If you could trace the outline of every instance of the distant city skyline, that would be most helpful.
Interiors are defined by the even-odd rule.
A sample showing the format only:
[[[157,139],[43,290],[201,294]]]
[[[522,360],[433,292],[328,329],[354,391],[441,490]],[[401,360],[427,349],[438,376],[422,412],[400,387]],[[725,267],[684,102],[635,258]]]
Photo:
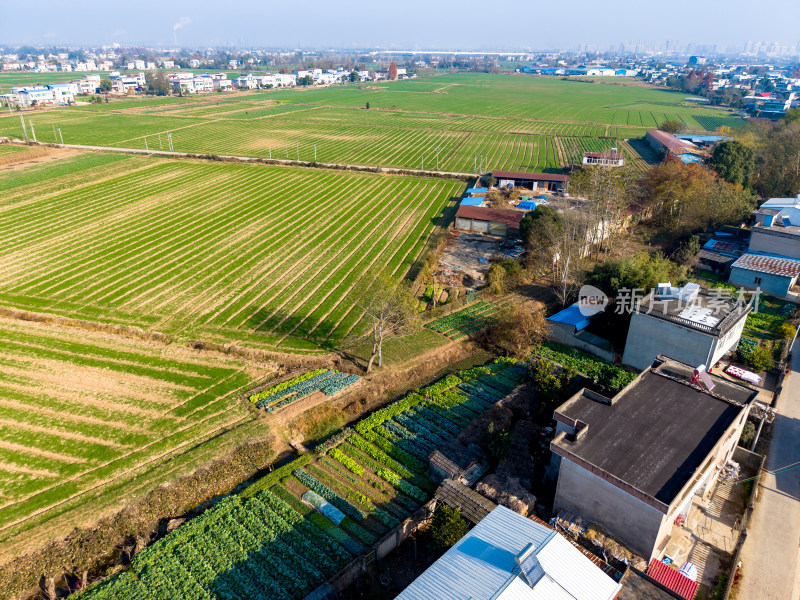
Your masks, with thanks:
[[[635,0],[620,0],[613,4],[576,0],[567,6],[559,3],[519,1],[498,7],[471,0],[432,3],[419,0],[409,0],[401,5],[347,0],[337,3],[313,1],[299,5],[292,3],[242,1],[232,4],[196,0],[152,1],[118,4],[90,0],[68,3],[49,0],[37,3],[0,3],[0,45],[71,45],[96,46],[113,44],[170,47],[262,47],[350,49],[376,47],[391,49],[472,50],[536,50],[559,49],[616,50],[627,47],[663,47],[668,40],[679,47],[715,48],[723,52],[745,50],[746,44],[765,44],[796,51],[800,41],[797,26],[800,21],[800,3],[796,0],[772,0],[757,6],[743,0],[701,3],[679,0],[666,5],[652,3],[652,9]]]

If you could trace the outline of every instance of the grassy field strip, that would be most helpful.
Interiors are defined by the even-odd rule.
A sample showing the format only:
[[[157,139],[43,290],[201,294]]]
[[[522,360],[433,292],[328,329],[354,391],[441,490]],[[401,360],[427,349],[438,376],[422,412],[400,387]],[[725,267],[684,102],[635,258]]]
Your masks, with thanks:
[[[362,236],[360,242],[351,248],[348,254],[330,271],[328,267],[338,255],[332,258],[316,272],[296,294],[305,293],[305,297],[295,302],[294,310],[285,314],[282,319],[274,323],[272,329],[284,331],[290,327],[287,336],[292,336],[305,320],[304,315],[325,304],[330,296],[344,285],[344,281],[349,273],[356,271],[372,273],[375,264],[403,231],[408,231],[409,225],[414,217],[419,220],[419,205],[426,190],[419,184],[405,195],[409,200],[398,214],[386,212],[385,216],[377,225],[367,224],[364,230],[372,228],[372,234]],[[274,313],[258,325],[257,329],[266,328]],[[344,298],[352,289],[353,285],[345,288],[339,299]],[[328,281],[333,284],[327,292],[319,292]],[[319,282],[309,292],[305,288],[313,281]],[[357,254],[366,244],[369,252]],[[294,326],[283,327],[291,317]],[[312,298],[318,297],[317,304],[313,305]],[[331,307],[331,313],[336,307],[337,303]],[[280,305],[275,311],[283,309]],[[392,223],[385,224],[390,218]],[[339,253],[344,251],[344,246]],[[385,267],[378,270],[384,271]]]
[[[353,216],[363,210],[358,203],[364,198],[371,196],[374,200],[378,195],[378,191],[374,187],[362,189],[358,192],[355,203],[333,213],[330,218],[315,228],[316,232],[300,246],[291,253],[285,255],[270,268],[262,272],[258,279],[249,283],[246,288],[238,293],[234,303],[229,303],[228,308],[217,316],[215,320],[218,325],[225,326],[233,323],[233,327],[241,327],[247,320],[255,315],[255,311],[248,315],[243,312],[254,307],[259,302],[261,297],[270,292],[258,290],[273,273],[278,271],[285,265],[292,264],[296,261],[303,262],[309,255],[306,246],[314,248],[319,252],[324,252],[327,242],[340,239],[342,226],[348,223]],[[405,181],[400,181],[398,191],[403,190],[411,182]],[[281,279],[288,273],[284,272],[277,281]]]
[[[132,247],[127,254],[138,256],[139,250],[136,245],[149,243],[151,238],[166,237],[163,227],[174,217],[184,217],[186,223],[191,223],[193,217],[202,215],[200,208],[189,203],[174,213],[166,213],[159,210],[164,204],[164,192],[177,191],[173,198],[179,200],[183,197],[188,196],[195,200],[197,191],[214,190],[217,186],[211,182],[207,182],[199,188],[192,188],[187,185],[192,179],[192,171],[172,170],[169,175],[175,178],[167,184],[160,175],[155,182],[162,186],[151,194],[145,194],[139,201],[135,201],[135,194],[131,193],[132,200],[128,208],[113,215],[108,227],[104,232],[91,240],[78,245],[76,253],[65,262],[74,264],[69,270],[58,270],[53,274],[56,278],[49,288],[35,287],[28,286],[27,290],[36,293],[46,293],[55,288],[61,291],[67,291],[77,285],[87,286],[80,290],[85,300],[91,287],[85,284],[96,275],[97,269],[106,266],[115,272],[122,268],[124,256],[115,250],[110,256],[97,252],[97,248],[106,243]],[[210,208],[213,204],[215,196],[205,199],[205,205]],[[136,222],[136,227],[127,230],[131,222]],[[84,259],[79,265],[74,265],[76,259]],[[69,247],[69,241],[65,241],[65,249]],[[132,240],[136,240],[138,244],[133,244]],[[144,215],[143,220],[139,215]]]
[[[279,208],[279,199],[271,204],[260,204],[260,198],[275,191],[275,187],[265,192],[262,188],[256,188],[252,201],[241,206],[235,214],[216,222],[216,230],[202,232],[203,238],[187,240],[187,243],[196,243],[200,248],[204,248],[182,262],[171,262],[166,273],[171,275],[165,278],[160,271],[153,272],[139,285],[138,289],[146,288],[139,295],[125,300],[123,307],[138,304],[148,306],[147,313],[158,313],[163,307],[174,299],[171,293],[177,279],[191,281],[200,275],[199,279],[183,290],[188,295],[196,288],[202,285],[202,280],[218,280],[220,270],[229,268],[230,262],[242,252],[242,246],[250,237],[260,235],[263,231],[264,225],[258,218],[261,213]],[[212,243],[218,239],[225,239],[224,244]],[[242,192],[254,184],[251,179]],[[236,233],[228,236],[228,230]],[[286,183],[299,180],[299,176],[293,180]],[[206,262],[207,257],[214,260]],[[126,290],[117,290],[122,294]],[[166,299],[159,301],[166,295]]]
[[[329,277],[329,281],[334,281],[328,292],[317,305],[308,309],[305,303],[300,308],[301,317],[287,335],[294,335],[305,325],[302,334],[310,336],[340,308],[342,300],[347,297],[357,282],[351,275],[355,270],[345,264],[339,268],[341,277]],[[417,222],[424,228],[426,219],[431,209],[415,201],[406,220],[401,227],[395,227],[391,240],[386,240],[383,234],[372,248],[380,250],[364,270],[372,269],[377,261],[382,260],[383,268],[380,270],[394,276],[407,273],[408,266],[400,272],[398,270],[407,255],[400,254],[409,241],[419,232],[419,227],[411,229],[410,220],[415,217]],[[434,204],[434,214],[439,212],[441,204],[451,200],[447,195],[440,195],[440,202]],[[341,321],[332,323],[331,331],[335,330]],[[357,310],[355,304],[350,311]],[[397,263],[393,270],[392,263]],[[343,318],[349,313],[344,313]]]
[[[189,291],[195,287],[204,287],[212,281],[216,281],[215,288],[207,297],[199,301],[193,298],[188,299],[174,308],[174,312],[187,316],[203,315],[202,320],[205,320],[213,305],[216,311],[221,311],[223,306],[228,305],[238,297],[243,286],[247,286],[260,270],[262,261],[268,260],[272,253],[290,240],[292,235],[291,227],[296,218],[294,213],[286,212],[283,216],[275,219],[270,225],[272,231],[284,230],[282,234],[268,236],[262,234],[260,242],[245,249],[239,248],[236,256],[219,269],[212,271],[202,264],[196,266],[206,273],[195,282]],[[346,180],[331,176],[322,180],[326,183],[326,188],[331,197],[350,195],[357,184],[356,180]],[[315,200],[310,196],[295,204],[294,208],[300,211],[311,210],[315,204]],[[328,210],[327,219],[318,221],[323,225],[337,213]]]
[[[96,487],[118,472],[136,469],[153,460],[158,460],[210,433],[250,418],[245,411],[232,410],[236,394],[252,380],[239,366],[179,361],[160,355],[162,351],[129,341],[120,349],[100,334],[74,333],[64,337],[41,326],[24,322],[0,321],[0,478],[4,483],[0,522],[3,529],[81,491],[87,486]],[[57,473],[56,479],[44,473]]]
[[[0,211],[4,210],[10,205],[19,205],[20,201],[36,200],[81,185],[87,185],[135,170],[134,165],[142,165],[153,160],[149,158],[116,154],[108,154],[88,152],[77,156],[63,158],[40,165],[33,165],[21,170],[11,171],[0,175],[0,189],[3,193],[0,203]]]
[[[429,210],[424,219],[420,220],[416,229],[408,234],[404,245],[409,247],[409,251],[397,262],[392,275],[406,274],[412,263],[409,259],[415,248],[419,249],[417,255],[422,251],[430,235],[432,235],[436,227],[431,221],[443,211],[446,204],[462,194],[463,186],[455,185],[444,194],[440,196],[440,203],[434,204]],[[343,338],[351,334],[363,316],[363,311],[359,311],[355,304],[346,310],[340,302],[331,313],[327,314],[324,321],[320,320],[308,334],[317,333],[317,328],[322,327],[321,334],[328,340],[334,337]],[[399,253],[394,256],[399,258]],[[427,229],[428,235],[424,234]]]
[[[340,307],[341,303],[356,283],[353,278],[352,271],[344,273],[340,281],[334,281],[329,292],[311,312],[307,311],[304,304],[300,311],[307,313],[303,320],[298,322],[296,327],[291,331],[290,335],[296,334],[297,330],[305,325],[303,333],[310,336],[315,334],[318,327],[330,319],[331,315]],[[450,200],[450,191],[440,196],[439,202],[433,204],[424,211],[421,219],[417,219],[418,225],[412,229],[408,228],[408,223],[401,229],[406,232],[404,237],[400,238],[400,246],[391,250],[392,255],[382,270],[392,276],[404,276],[410,265],[406,265],[401,272],[400,268],[407,255],[401,255],[403,248],[407,245],[409,240],[413,241],[427,227],[426,220],[438,213],[442,205]],[[397,230],[393,241],[398,238],[401,230]],[[339,324],[333,323],[332,330]],[[454,185],[453,193],[458,187]],[[418,212],[420,207],[416,207]],[[329,297],[334,299],[329,301]],[[331,304],[328,309],[327,304]]]
[[[408,205],[397,203],[389,210],[375,210],[367,222],[360,221],[348,231],[355,234],[352,239],[340,240],[337,249],[325,253],[319,260],[311,261],[301,270],[295,272],[293,279],[289,281],[271,303],[271,312],[264,314],[266,306],[258,311],[262,319],[254,329],[281,330],[282,325],[299,310],[303,310],[306,304],[311,302],[312,297],[336,271],[351,272],[350,259],[367,244],[368,251],[355,258],[363,260],[376,250],[375,237],[381,240],[394,228],[397,222],[409,209]],[[417,186],[407,192],[404,196],[416,198],[415,193],[419,195],[422,187],[418,181]],[[298,298],[311,283],[316,281],[317,285],[304,297]],[[279,313],[292,301],[292,310],[285,310],[282,317]],[[359,270],[367,272],[374,261]],[[276,304],[281,296],[285,298],[280,304]],[[368,215],[371,211],[366,210],[363,214]],[[318,300],[323,302],[327,295]]]
[[[36,252],[39,248],[46,250],[53,247],[50,237],[64,238],[64,231],[70,228],[80,227],[81,223],[99,217],[113,219],[122,209],[123,215],[115,217],[119,219],[127,218],[126,210],[135,210],[137,202],[154,201],[155,195],[151,198],[146,197],[136,200],[130,188],[137,188],[148,182],[155,180],[164,184],[165,189],[181,185],[179,179],[167,184],[163,180],[168,177],[179,177],[180,171],[173,165],[159,169],[154,165],[158,173],[155,177],[149,168],[110,181],[97,184],[90,189],[84,188],[69,191],[56,198],[50,198],[37,206],[31,205],[9,214],[0,214],[0,226],[12,228],[15,232],[9,239],[0,241],[0,252],[28,244],[29,252]],[[8,257],[9,263],[0,268],[0,276],[7,272],[11,259],[20,254],[21,261],[31,258],[22,253],[15,253]],[[60,231],[52,231],[50,219],[56,219],[62,227]],[[84,241],[75,251],[89,244]],[[33,283],[29,273],[26,278],[29,284]],[[121,195],[127,192],[127,196]]]
[[[342,249],[342,244],[346,244],[351,240],[357,240],[363,235],[369,225],[380,217],[386,218],[386,214],[379,210],[380,204],[377,193],[366,200],[366,204],[356,210],[352,210],[345,217],[344,222],[340,219],[323,232],[322,242],[317,247],[322,255],[332,252],[339,253]],[[282,305],[274,305],[282,293],[293,283],[301,277],[311,268],[316,266],[316,262],[320,257],[313,254],[303,256],[302,262],[296,261],[291,273],[284,271],[278,279],[272,282],[269,294],[260,294],[249,307],[251,311],[238,326],[258,330],[270,317],[273,311],[278,310]],[[333,246],[334,250],[329,250],[329,243],[334,241]],[[357,219],[353,224],[353,216]],[[341,233],[343,229],[348,233]],[[276,285],[283,286],[276,289]],[[401,204],[397,203],[395,208]],[[305,263],[303,267],[298,266]]]
[[[148,169],[153,166],[152,159],[144,159],[150,161],[150,164],[145,164],[140,157],[126,157],[119,155],[123,158],[129,158],[130,162],[124,161],[115,165],[86,170],[75,169],[76,173],[74,179],[67,178],[48,191],[47,187],[49,182],[47,173],[42,173],[43,179],[40,183],[18,187],[11,193],[3,192],[4,197],[0,204],[0,214],[8,210],[16,210],[22,207],[38,203],[62,193],[65,187],[86,187],[114,179],[122,174],[131,175]],[[54,181],[61,181],[57,176]]]
[[[204,323],[224,327],[255,302],[261,293],[258,289],[267,286],[266,282],[273,273],[286,265],[291,265],[293,258],[307,255],[306,247],[324,249],[324,243],[328,238],[322,236],[331,229],[331,225],[339,222],[341,217],[358,210],[358,202],[362,197],[371,193],[374,188],[362,189],[356,196],[356,201],[352,206],[341,203],[334,209],[325,211],[325,216],[318,222],[314,233],[289,253],[284,254],[280,260],[274,261],[265,269],[260,263],[272,256],[274,252],[279,252],[294,233],[291,229],[291,222],[297,218],[294,214],[287,214],[275,223],[274,230],[284,229],[283,235],[269,240],[264,247],[257,247],[254,254],[242,266],[247,269],[240,281],[230,281],[236,288],[225,304],[215,308],[213,315],[207,313],[200,318]],[[332,191],[337,194],[350,194],[352,189],[358,185],[358,181],[341,179],[336,185],[348,185],[341,192],[335,187]],[[329,203],[322,206],[329,209],[335,202],[336,196],[331,195]]]
[[[144,239],[136,244],[128,244],[127,259],[120,262],[124,265],[130,263],[128,272],[130,283],[124,286],[117,285],[107,277],[113,274],[121,260],[114,260],[115,249],[110,248],[108,268],[100,273],[105,276],[98,284],[87,289],[82,299],[88,303],[94,302],[116,306],[137,306],[135,302],[139,296],[129,297],[143,288],[147,288],[141,295],[154,291],[161,269],[166,269],[176,277],[184,278],[181,268],[184,263],[193,262],[200,254],[186,255],[185,248],[195,246],[202,248],[210,246],[215,250],[220,238],[249,218],[257,216],[257,203],[260,197],[259,184],[268,174],[258,174],[255,180],[239,180],[230,186],[229,181],[236,181],[234,174],[226,173],[224,179],[208,180],[204,186],[195,186],[186,196],[184,225],[176,228],[171,224],[181,221],[181,214],[166,213],[164,226],[155,239]],[[251,203],[243,205],[241,213],[230,214],[229,207],[219,201],[220,188],[225,188],[225,194],[234,195],[245,192],[254,193]],[[209,192],[203,205],[194,204],[198,193],[205,191]],[[157,251],[149,256],[149,261],[142,261],[142,254],[155,247]],[[211,223],[210,229],[198,229],[198,223]],[[154,269],[155,264],[164,266]],[[183,256],[185,260],[175,262]]]

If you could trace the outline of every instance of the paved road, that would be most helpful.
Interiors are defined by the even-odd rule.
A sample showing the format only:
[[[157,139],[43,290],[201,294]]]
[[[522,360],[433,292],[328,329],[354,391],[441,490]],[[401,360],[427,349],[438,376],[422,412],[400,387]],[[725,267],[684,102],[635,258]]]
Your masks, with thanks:
[[[756,506],[742,553],[743,577],[738,600],[800,600],[800,564],[798,553],[800,541],[800,468],[775,475],[767,474],[763,478],[760,498]],[[771,471],[800,461],[800,349],[797,342],[793,353],[792,372],[785,380],[783,390],[777,404],[778,414],[775,421],[767,468]]]

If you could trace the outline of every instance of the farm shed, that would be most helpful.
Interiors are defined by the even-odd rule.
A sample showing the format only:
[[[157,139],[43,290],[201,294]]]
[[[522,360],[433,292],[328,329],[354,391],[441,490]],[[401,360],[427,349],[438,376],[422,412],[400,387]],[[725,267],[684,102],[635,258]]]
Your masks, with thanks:
[[[488,192],[488,188],[468,188],[465,193],[470,196],[483,196]]]
[[[474,198],[465,198],[460,202],[460,206],[482,206],[484,199],[483,197],[476,197]]]
[[[431,477],[437,483],[449,478],[459,481],[465,485],[472,486],[486,471],[488,467],[484,461],[482,453],[478,450],[465,446],[457,441],[451,442],[433,451],[429,458],[429,465]]]
[[[497,505],[487,498],[461,483],[453,479],[445,479],[435,493],[435,498],[453,508],[458,508],[463,517],[476,524],[482,521]]]
[[[516,210],[487,208],[478,206],[466,206],[462,204],[456,213],[455,224],[456,229],[463,231],[488,234],[504,237],[518,234],[519,226],[525,212]]]
[[[660,130],[651,130],[646,133],[645,138],[651,148],[657,152],[661,152],[665,155],[671,155],[677,158],[686,164],[694,162],[701,162],[704,156],[703,152],[698,146],[687,140],[680,139],[674,135]]]
[[[728,282],[732,285],[753,289],[760,288],[763,292],[782,297],[787,297],[796,285],[800,274],[800,260],[784,257],[750,253],[745,253],[731,265],[731,273]]]
[[[520,186],[533,190],[543,189],[553,191],[566,190],[569,182],[569,176],[560,174],[540,173],[505,171],[493,171],[492,175],[498,182],[499,187],[504,188]]]
[[[599,152],[583,152],[582,165],[589,165],[612,166],[612,167],[623,166],[624,162],[624,155],[615,151],[617,150],[613,148],[611,152],[597,153]]]

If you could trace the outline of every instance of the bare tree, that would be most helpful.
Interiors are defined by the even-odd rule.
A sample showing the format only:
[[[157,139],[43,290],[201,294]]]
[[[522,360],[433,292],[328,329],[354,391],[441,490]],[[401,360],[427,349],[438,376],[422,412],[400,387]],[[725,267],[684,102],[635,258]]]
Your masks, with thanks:
[[[366,372],[370,372],[376,359],[380,368],[383,362],[382,344],[388,336],[404,334],[413,331],[417,316],[416,302],[407,283],[393,279],[387,275],[381,273],[373,276],[368,274],[362,279],[364,283],[355,290],[358,307],[364,311],[364,320],[369,326],[368,331],[358,339],[371,339],[372,349]]]

